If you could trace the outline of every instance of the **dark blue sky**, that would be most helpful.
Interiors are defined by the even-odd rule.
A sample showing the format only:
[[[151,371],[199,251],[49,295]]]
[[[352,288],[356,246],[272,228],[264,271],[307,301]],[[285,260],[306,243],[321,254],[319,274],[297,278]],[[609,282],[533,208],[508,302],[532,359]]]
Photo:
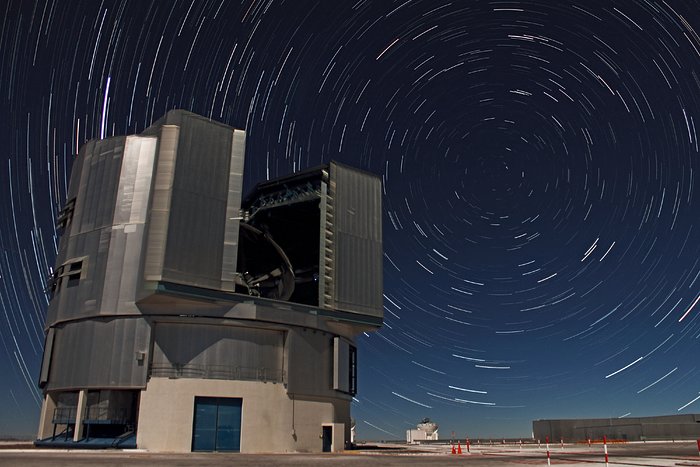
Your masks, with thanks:
[[[385,327],[359,339],[360,389],[353,411],[361,438],[399,438],[425,415],[440,423],[442,436],[528,436],[535,418],[616,417],[700,412],[700,153],[697,128],[700,110],[700,1],[490,1],[420,0],[374,1],[195,0],[139,1],[10,0],[0,7],[0,373],[0,435],[35,433],[40,395],[37,385],[47,298],[42,288],[56,251],[55,217],[65,195],[71,162],[80,145],[90,138],[138,132],[171,108],[185,108],[247,131],[246,184],[334,159],[382,175],[384,189]]]

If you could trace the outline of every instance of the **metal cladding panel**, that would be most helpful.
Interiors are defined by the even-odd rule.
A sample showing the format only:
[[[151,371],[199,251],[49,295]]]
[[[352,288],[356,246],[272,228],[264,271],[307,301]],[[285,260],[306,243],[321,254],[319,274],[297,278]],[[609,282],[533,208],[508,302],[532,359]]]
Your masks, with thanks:
[[[221,290],[233,291],[235,287],[233,279],[236,272],[238,252],[241,207],[246,133],[241,130],[234,130],[231,149],[228,188],[228,196],[226,210],[224,240],[221,273]]]
[[[142,388],[146,386],[147,370],[146,359],[138,357],[149,349],[150,327],[146,320],[141,318],[116,318],[111,320],[95,319],[71,323],[56,328],[51,362],[49,382],[45,390],[61,390],[81,388],[113,387],[128,388]]]
[[[333,388],[333,339],[330,335],[305,329],[301,330],[296,329],[289,332],[287,359],[287,375],[288,380],[287,387],[288,393],[320,397],[338,397],[338,393]]]
[[[106,258],[109,234],[107,230],[101,229],[71,237],[66,249],[66,257],[64,262],[56,265],[66,264],[70,261],[81,259],[83,264],[80,279],[77,284],[63,281],[56,289],[50,303],[55,312],[51,314],[47,320],[47,327],[53,325],[55,322],[85,317],[97,314],[100,293],[103,287]]]
[[[334,266],[333,275],[334,291],[333,302],[336,309],[379,317],[383,317],[383,272],[381,184],[379,177],[333,163],[330,171],[332,200],[334,208]]]
[[[199,369],[218,367],[238,367],[260,369],[281,370],[283,363],[283,351],[284,333],[280,331],[241,327],[199,324],[171,323],[156,323],[155,328],[154,347],[152,364],[156,368],[170,365],[184,368],[191,367]]]
[[[87,144],[81,148],[78,156],[74,159],[71,171],[71,176],[66,199],[63,208],[64,210],[69,204],[73,204],[72,214],[68,215],[59,242],[59,246],[55,264],[58,266],[64,263],[67,257],[68,248],[70,243],[69,239],[75,224],[75,201],[79,191],[83,168],[87,150]],[[59,300],[54,298],[49,303],[47,310],[45,328],[48,329],[52,323],[56,322],[59,311]]]
[[[163,265],[163,280],[215,289],[221,287],[221,274],[229,188],[231,151],[233,132],[231,128],[192,114],[182,114],[170,207],[170,212]]]
[[[135,299],[139,285],[141,272],[142,253],[145,241],[145,226],[152,183],[153,169],[157,139],[132,136],[127,138],[116,199],[114,216],[109,234],[109,247],[105,267],[105,272],[99,310],[101,315],[110,314],[140,313],[135,304]]]
[[[56,265],[56,270],[65,272],[70,268],[70,264],[81,264],[79,280],[71,281],[66,277],[58,278],[47,316],[47,328],[57,321],[83,317],[98,313],[99,309],[107,255],[110,248],[109,233],[111,229],[119,183],[126,137],[117,137],[104,140],[92,140],[82,147],[76,163],[80,167],[72,172],[68,200],[75,200],[72,215],[67,223],[61,241],[61,245]]]
[[[139,276],[143,239],[157,138],[130,137],[89,142],[81,152],[83,169],[75,172],[71,182],[71,192],[76,194],[73,215],[67,225],[62,240],[56,267],[58,273],[46,324],[50,326],[60,320],[67,320],[101,314],[139,313],[134,303]],[[70,272],[74,267],[81,271],[74,275]]]
[[[144,269],[144,279],[148,281],[156,281],[161,280],[167,240],[167,236],[170,213],[172,192],[179,135],[179,126],[163,126],[160,130],[158,153],[150,215],[146,247],[146,255]]]
[[[79,156],[83,158],[83,167],[81,173],[70,235],[72,236],[109,226],[112,221],[124,147],[127,137],[115,137],[103,140],[93,140],[87,143],[81,150]]]
[[[67,194],[66,201],[76,198],[79,190],[84,164],[89,143],[88,143],[81,147],[78,154],[72,162],[71,174]]]
[[[49,377],[49,372],[51,364],[51,360],[53,352],[53,347],[55,335],[55,328],[50,328],[46,334],[45,342],[40,374],[39,383],[40,387],[45,386],[48,381]]]

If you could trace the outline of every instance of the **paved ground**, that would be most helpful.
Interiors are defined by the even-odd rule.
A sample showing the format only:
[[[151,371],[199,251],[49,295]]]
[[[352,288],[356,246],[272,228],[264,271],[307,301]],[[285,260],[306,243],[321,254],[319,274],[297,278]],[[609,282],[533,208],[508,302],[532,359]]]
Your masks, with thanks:
[[[469,454],[463,445],[463,455],[451,455],[449,445],[418,446],[390,445],[366,446],[360,450],[334,454],[230,454],[218,453],[158,454],[141,451],[80,451],[29,449],[20,444],[0,446],[0,466],[56,467],[69,466],[147,466],[151,467],[170,466],[194,466],[201,467],[233,465],[243,467],[271,466],[290,467],[325,465],[342,467],[401,466],[443,466],[464,465],[472,467],[547,465],[545,446],[529,445],[485,445],[472,447]],[[670,443],[629,443],[609,446],[609,466],[614,467],[633,467],[700,466],[700,458],[695,441]],[[559,445],[552,445],[550,453],[552,466],[581,466],[604,465],[603,447],[599,445],[565,445],[563,450]]]

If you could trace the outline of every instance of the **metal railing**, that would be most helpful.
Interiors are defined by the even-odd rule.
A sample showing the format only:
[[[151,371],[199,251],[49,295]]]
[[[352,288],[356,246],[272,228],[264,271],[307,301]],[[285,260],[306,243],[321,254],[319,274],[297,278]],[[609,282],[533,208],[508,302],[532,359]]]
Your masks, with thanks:
[[[86,417],[85,416],[86,421],[95,422],[108,422],[114,424],[127,423],[126,408],[115,408],[95,406],[90,407],[88,407]]]
[[[52,424],[70,424],[75,423],[77,411],[77,406],[66,406],[64,407],[58,407],[54,409]]]
[[[284,370],[271,368],[259,367],[249,367],[218,365],[207,365],[168,363],[152,364],[150,367],[150,376],[157,377],[180,378],[198,378],[207,379],[230,380],[257,381],[279,383],[285,383],[286,381]]]
[[[126,408],[114,408],[95,406],[91,406],[86,409],[85,415],[83,422],[89,421],[94,422],[124,423],[127,421]],[[75,424],[77,413],[77,406],[55,407],[52,422],[54,424]]]

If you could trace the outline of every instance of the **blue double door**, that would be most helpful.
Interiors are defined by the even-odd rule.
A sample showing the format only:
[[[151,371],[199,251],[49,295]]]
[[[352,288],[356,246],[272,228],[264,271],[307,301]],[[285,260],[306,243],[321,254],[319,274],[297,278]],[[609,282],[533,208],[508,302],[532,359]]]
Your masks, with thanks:
[[[192,443],[192,451],[205,451],[240,452],[241,413],[242,409],[242,398],[235,398],[195,397],[194,425]]]

